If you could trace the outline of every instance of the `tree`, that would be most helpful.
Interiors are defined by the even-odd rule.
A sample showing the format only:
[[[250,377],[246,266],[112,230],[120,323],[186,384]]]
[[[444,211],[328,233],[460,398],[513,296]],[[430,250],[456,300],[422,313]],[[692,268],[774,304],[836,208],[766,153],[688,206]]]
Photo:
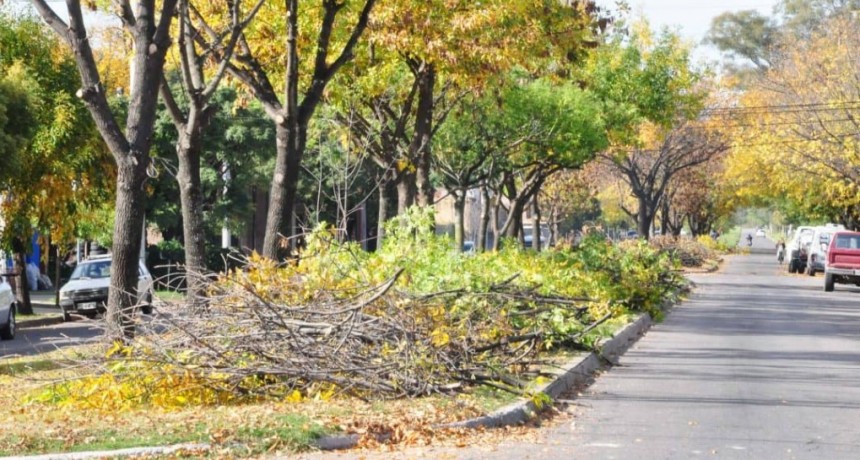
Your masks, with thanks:
[[[705,42],[715,45],[720,51],[726,52],[734,57],[747,59],[759,70],[767,69],[771,65],[773,48],[776,41],[778,27],[772,18],[763,15],[755,10],[746,10],[742,11],[722,13],[713,19],[709,30],[705,38]]]
[[[112,250],[113,258],[107,310],[107,336],[119,340],[131,339],[134,334],[132,314],[136,296],[139,257],[143,232],[143,214],[145,207],[145,184],[150,166],[150,150],[157,105],[157,93],[161,82],[166,53],[170,45],[169,33],[177,0],[164,0],[158,4],[153,0],[140,0],[133,9],[129,0],[117,0],[114,5],[134,46],[130,73],[131,87],[124,130],[110,107],[93,53],[79,0],[68,0],[67,7],[69,19],[68,24],[51,9],[46,0],[31,0],[41,17],[72,50],[80,74],[82,87],[77,92],[92,116],[99,132],[117,164],[116,213]]]
[[[643,148],[630,151],[621,158],[602,154],[602,159],[612,164],[630,188],[631,193],[636,197],[638,206],[636,210],[625,210],[631,217],[635,216],[639,235],[647,239],[651,232],[652,224],[671,181],[684,171],[707,162],[728,149],[728,145],[718,132],[711,131],[696,122],[682,122],[665,134],[661,134],[662,142],[654,149]]]
[[[852,14],[860,8],[860,0],[782,0],[774,8],[772,16],[765,16],[754,10],[724,13],[714,18],[705,39],[706,43],[712,44],[722,51],[735,58],[739,57],[750,61],[758,72],[766,71],[783,52],[790,52],[794,45],[809,40],[814,32],[826,26],[830,19],[848,14]],[[743,73],[743,69],[735,69],[734,73]]]
[[[223,37],[221,41],[213,41],[210,45],[219,51],[211,64],[214,69],[208,77],[204,71],[205,62],[212,61],[209,49],[201,50],[196,39],[202,32],[195,27],[191,11],[193,7],[188,0],[178,0],[178,36],[176,52],[179,56],[181,84],[171,86],[166,74],[160,86],[160,94],[178,132],[176,147],[178,166],[176,176],[179,186],[181,204],[187,280],[187,297],[193,308],[199,307],[205,294],[203,278],[207,271],[206,256],[206,234],[203,212],[204,206],[200,174],[203,137],[218,109],[213,103],[213,98],[225,74],[240,36],[262,5],[263,0],[257,0],[246,17],[241,10],[242,2],[238,0],[220,4],[208,2],[204,5],[215,11],[223,9],[228,11],[227,25],[220,31],[212,30],[212,20],[207,25],[212,36]],[[182,89],[182,106],[177,100],[174,91],[177,87]]]
[[[803,215],[808,219],[836,220],[854,227],[860,216],[860,203],[857,192],[860,181],[860,152],[857,140],[860,92],[857,83],[860,73],[856,51],[860,44],[854,32],[859,20],[849,17],[838,17],[832,19],[812,34],[810,40],[798,44],[748,91],[743,96],[738,107],[717,112],[733,130],[737,139],[735,147],[727,161],[726,176],[738,200],[777,203],[787,212]]]
[[[464,97],[479,97],[483,94],[502,93],[507,77],[513,69],[526,70],[532,77],[569,74],[570,69],[594,43],[594,37],[605,24],[601,11],[590,1],[560,2],[553,0],[535,2],[494,0],[483,2],[433,0],[417,4],[406,0],[381,3],[370,25],[367,49],[358,54],[360,63],[345,75],[349,80],[340,105],[345,113],[344,120],[360,119],[356,127],[355,137],[363,137],[369,153],[382,170],[380,192],[393,182],[397,189],[399,213],[415,203],[428,205],[434,202],[433,167],[438,164],[433,159],[434,138],[450,113]],[[386,206],[380,206],[380,212],[385,213]]]
[[[247,99],[238,89],[222,85],[213,95],[210,103],[212,111],[209,127],[203,134],[200,161],[201,212],[203,217],[203,238],[208,245],[206,252],[206,268],[212,271],[225,268],[219,250],[211,244],[226,227],[233,232],[243,230],[246,222],[254,216],[254,190],[269,189],[273,158],[274,128],[259,105]],[[155,125],[153,151],[160,174],[150,183],[152,192],[147,201],[147,221],[158,227],[165,240],[182,241],[184,233],[179,185],[176,177],[178,161],[176,146],[178,135],[173,119],[163,106]],[[180,258],[174,262],[184,263],[184,259]]]
[[[690,121],[699,116],[706,94],[706,88],[699,83],[703,76],[690,64],[689,51],[675,34],[665,31],[655,38],[647,23],[636,24],[629,41],[617,36],[608,44],[594,53],[583,76],[589,88],[602,102],[612,146],[600,155],[602,161],[615,169],[619,176],[629,185],[631,193],[636,197],[638,208],[625,210],[636,218],[640,236],[647,238],[664,192],[672,176],[685,169],[701,163],[726,148],[723,141],[712,132]]]
[[[547,179],[556,173],[565,169],[578,169],[608,146],[605,121],[600,111],[600,103],[589,90],[583,90],[572,84],[552,84],[543,79],[510,89],[505,96],[503,109],[499,111],[501,129],[513,132],[532,132],[527,139],[510,152],[500,166],[496,192],[499,198],[504,197],[508,204],[507,217],[495,234],[503,234],[512,238],[522,238],[523,216],[526,207],[536,196]],[[534,226],[536,232],[541,227]]]
[[[321,8],[308,7],[300,10],[298,0],[288,0],[284,10],[266,5],[260,13],[265,19],[244,31],[238,39],[238,47],[227,69],[231,75],[246,85],[275,124],[277,157],[272,181],[263,256],[277,260],[282,237],[292,235],[291,221],[294,211],[302,162],[307,144],[308,124],[322,101],[326,88],[341,68],[353,58],[353,52],[368,23],[370,13],[377,0],[358,0],[352,1],[320,0]],[[281,32],[286,37],[286,48],[273,51],[270,41]],[[201,25],[200,29],[208,32],[205,36],[198,36],[199,40],[206,39],[207,46],[220,38],[210,27]],[[283,79],[283,93],[280,97],[273,83]],[[313,59],[303,61],[300,57],[307,49]],[[203,22],[207,19],[201,15],[197,19]]]
[[[516,127],[500,125],[498,102],[490,94],[480,98],[469,98],[456,108],[447,121],[433,138],[433,166],[439,177],[440,184],[453,196],[455,216],[454,229],[454,239],[457,247],[462,249],[464,241],[466,196],[469,191],[478,187],[482,187],[482,193],[487,191],[490,179],[496,175],[498,164],[504,163],[508,154],[537,133],[529,125]],[[485,249],[485,238],[489,211],[488,198],[483,200],[484,208],[476,246],[481,251]]]
[[[566,170],[552,176],[547,180],[540,192],[540,200],[548,206],[547,221],[550,232],[550,243],[558,242],[563,233],[579,229],[587,222],[597,220],[601,214],[600,202],[597,198],[597,190],[588,177],[589,172],[585,168],[578,170]]]
[[[71,95],[80,83],[72,56],[66,52],[57,52],[58,42],[48,30],[33,18],[0,15],[0,68],[5,76],[3,80],[24,94],[25,100],[17,100],[19,106],[10,121],[32,137],[24,145],[7,140],[2,144],[12,148],[4,157],[12,162],[0,172],[0,195],[7,195],[1,204],[6,223],[2,238],[4,245],[13,247],[18,265],[23,273],[25,257],[35,230],[59,247],[72,240],[90,220],[86,215],[88,208],[100,205],[111,196],[108,182],[113,176],[112,168],[107,163],[106,153],[82,104]],[[23,313],[31,310],[24,276],[17,278],[19,303]]]

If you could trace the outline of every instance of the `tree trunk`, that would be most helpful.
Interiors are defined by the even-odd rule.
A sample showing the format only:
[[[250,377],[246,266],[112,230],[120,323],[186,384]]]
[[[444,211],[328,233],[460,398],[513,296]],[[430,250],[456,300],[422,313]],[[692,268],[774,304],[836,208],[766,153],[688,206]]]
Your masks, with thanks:
[[[674,230],[674,226],[672,224],[669,201],[668,199],[662,199],[661,202],[661,231],[664,236],[670,229]]]
[[[139,272],[139,262],[144,219],[145,201],[145,190],[143,186],[146,176],[145,169],[128,162],[121,162],[118,168],[116,205],[115,206],[115,223],[113,235],[111,280],[106,317],[107,327],[106,333],[109,337],[119,340],[128,340],[134,337],[133,311],[137,301],[137,284]]]
[[[266,233],[264,241],[263,255],[272,260],[279,260],[281,256],[289,253],[288,246],[283,239],[293,237],[292,218],[294,213],[301,163],[305,146],[305,139],[307,126],[297,126],[294,130],[282,124],[276,124],[276,137],[277,155],[276,166],[270,194],[269,212],[267,218]]]
[[[429,64],[425,64],[416,77],[418,81],[418,102],[414,137],[409,150],[414,153],[413,158],[417,158],[416,171],[416,183],[418,194],[418,204],[422,206],[432,206],[434,202],[434,191],[430,178],[432,158],[431,142],[433,125],[435,73],[434,67]]]
[[[200,175],[201,137],[182,133],[179,141],[178,158],[179,167],[176,178],[179,186],[182,212],[185,255],[186,287],[186,298],[193,309],[202,307],[205,294],[205,287],[204,278],[207,272],[206,262],[205,225],[203,213],[203,199]]]
[[[537,193],[532,200],[533,218],[533,224],[532,246],[536,251],[540,251],[542,249],[541,242],[541,217],[538,197]]]
[[[61,267],[61,249],[59,245],[55,246],[56,251],[55,264],[54,283],[55,295],[54,304],[57,309],[60,305],[60,289]]]
[[[416,186],[415,181],[416,177],[414,173],[404,171],[398,174],[396,185],[398,202],[397,203],[397,209],[398,215],[402,215],[406,213],[407,209],[415,203]]]
[[[455,215],[454,224],[454,236],[455,244],[459,251],[463,250],[465,227],[465,215],[466,193],[464,190],[452,191],[454,198],[454,211]]]
[[[26,255],[25,257],[26,246],[23,240],[16,238],[13,241],[14,262],[18,269],[18,275],[14,280],[16,300],[18,308],[16,312],[20,314],[33,315],[33,310],[30,295],[29,285],[27,275]]]
[[[558,243],[558,230],[559,232],[558,223],[558,216],[557,207],[553,205],[550,209],[549,221],[549,229],[550,233],[549,242],[550,245]]]
[[[640,197],[639,200],[639,205],[637,221],[637,229],[640,238],[647,240],[649,239],[650,229],[654,216],[653,207],[646,198]]]
[[[388,182],[383,179],[378,186],[378,198],[379,202],[376,243],[376,249],[378,250],[382,248],[384,237],[384,227],[385,223],[388,219],[389,197],[389,191]]]
[[[491,209],[491,204],[489,190],[487,186],[483,185],[481,189],[482,204],[480,220],[476,242],[476,251],[483,252],[487,249],[487,233],[489,224]]]
[[[501,194],[497,192],[494,195],[490,209],[490,217],[493,234],[492,249],[494,251],[498,251],[500,244],[500,235],[499,216],[501,205]]]

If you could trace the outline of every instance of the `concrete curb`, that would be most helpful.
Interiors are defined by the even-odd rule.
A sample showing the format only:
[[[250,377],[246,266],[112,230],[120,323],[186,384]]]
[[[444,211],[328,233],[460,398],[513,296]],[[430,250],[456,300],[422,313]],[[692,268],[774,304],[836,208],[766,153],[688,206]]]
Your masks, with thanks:
[[[598,351],[578,357],[567,363],[552,381],[535,389],[534,394],[544,394],[555,400],[572,388],[587,383],[594,373],[603,366],[605,362],[613,363],[653,324],[649,314],[642,314],[635,320],[610,337],[598,343]],[[533,400],[524,400],[512,404],[487,415],[441,426],[445,428],[468,428],[472,429],[482,427],[490,428],[520,424],[534,417],[541,410]],[[326,436],[317,440],[316,447],[322,450],[335,450],[355,447],[360,439],[358,435],[344,435],[342,436]]]
[[[187,443],[170,446],[130,448],[117,450],[68,453],[62,453],[27,456],[1,457],[7,460],[74,460],[95,459],[112,458],[132,456],[136,457],[158,455],[167,455],[180,454],[184,452],[194,452],[207,451],[211,448],[208,444],[192,443]]]

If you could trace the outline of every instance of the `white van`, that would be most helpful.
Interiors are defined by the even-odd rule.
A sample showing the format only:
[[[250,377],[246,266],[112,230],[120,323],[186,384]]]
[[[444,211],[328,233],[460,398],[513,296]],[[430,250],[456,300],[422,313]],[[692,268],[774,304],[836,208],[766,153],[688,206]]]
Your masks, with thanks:
[[[806,273],[810,276],[814,276],[818,272],[824,272],[827,258],[827,252],[832,234],[838,230],[845,230],[844,225],[827,224],[823,226],[815,227],[810,245],[807,252]]]

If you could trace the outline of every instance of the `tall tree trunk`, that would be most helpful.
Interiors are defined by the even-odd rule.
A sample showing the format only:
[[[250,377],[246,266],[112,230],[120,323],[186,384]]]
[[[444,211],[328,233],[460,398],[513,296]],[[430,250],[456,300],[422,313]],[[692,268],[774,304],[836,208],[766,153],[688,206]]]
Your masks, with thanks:
[[[433,66],[425,63],[416,77],[418,81],[418,101],[415,130],[410,151],[414,153],[417,160],[416,169],[416,184],[418,191],[418,204],[422,206],[432,206],[434,202],[434,191],[430,178],[432,158],[431,142],[433,125],[434,99],[435,71]]]
[[[129,340],[134,337],[133,311],[137,301],[137,284],[139,272],[139,264],[146,195],[143,185],[146,177],[145,170],[129,162],[119,165],[117,183],[118,183],[115,210],[115,223],[113,235],[111,280],[106,317],[108,337]]]
[[[649,239],[650,229],[654,216],[653,207],[647,198],[639,197],[639,206],[637,220],[637,230],[640,237],[646,240]]]
[[[661,202],[661,231],[664,236],[671,229],[669,228],[673,228],[670,210],[669,200],[664,198]]]
[[[525,206],[521,199],[516,199],[511,203],[510,214],[508,218],[510,222],[505,231],[505,236],[512,238],[518,238],[522,244],[523,215]]]
[[[26,253],[26,246],[23,240],[16,238],[13,241],[14,262],[18,269],[18,275],[14,280],[16,300],[18,308],[17,313],[31,315],[33,311],[27,274]]]
[[[54,286],[55,292],[54,306],[59,309],[60,303],[60,289],[61,267],[61,250],[60,245],[56,245],[55,248],[56,252],[55,261]]]
[[[378,186],[378,199],[379,203],[378,214],[376,245],[377,250],[381,249],[384,238],[384,227],[385,223],[388,219],[388,210],[390,205],[389,200],[389,184],[387,180],[383,179]]]
[[[454,199],[454,212],[455,216],[454,223],[454,236],[455,244],[459,251],[462,251],[464,242],[465,224],[465,215],[466,191],[462,190],[452,191]]]
[[[487,249],[487,233],[489,225],[492,204],[490,200],[489,188],[485,185],[481,185],[481,197],[482,205],[477,238],[476,239],[476,251],[483,252]]]
[[[184,134],[179,141],[177,182],[179,183],[185,252],[186,284],[187,288],[186,297],[193,309],[202,307],[205,294],[205,285],[204,278],[207,272],[206,261],[205,226],[203,212],[203,199],[200,174],[200,163],[202,136],[197,136]]]
[[[548,221],[549,223],[549,229],[550,233],[549,244],[558,244],[558,234],[559,230],[558,219],[558,213],[556,205],[552,205],[550,209],[550,213]]]
[[[415,203],[416,187],[415,179],[416,179],[415,173],[405,171],[398,174],[396,183],[397,197],[397,211],[399,216],[405,214],[407,209]]]
[[[493,238],[491,249],[494,251],[498,251],[500,244],[501,230],[500,228],[499,217],[501,205],[501,194],[497,191],[494,195],[490,210],[490,216]]]
[[[267,258],[278,261],[282,255],[288,254],[288,247],[282,239],[293,237],[292,218],[294,213],[301,163],[305,146],[306,126],[297,126],[294,130],[282,124],[276,124],[276,145],[278,150],[275,171],[270,194],[269,212],[268,212],[263,254]]]
[[[535,250],[539,252],[542,248],[541,241],[541,218],[538,195],[536,193],[532,201],[533,219],[533,226],[532,245]]]

